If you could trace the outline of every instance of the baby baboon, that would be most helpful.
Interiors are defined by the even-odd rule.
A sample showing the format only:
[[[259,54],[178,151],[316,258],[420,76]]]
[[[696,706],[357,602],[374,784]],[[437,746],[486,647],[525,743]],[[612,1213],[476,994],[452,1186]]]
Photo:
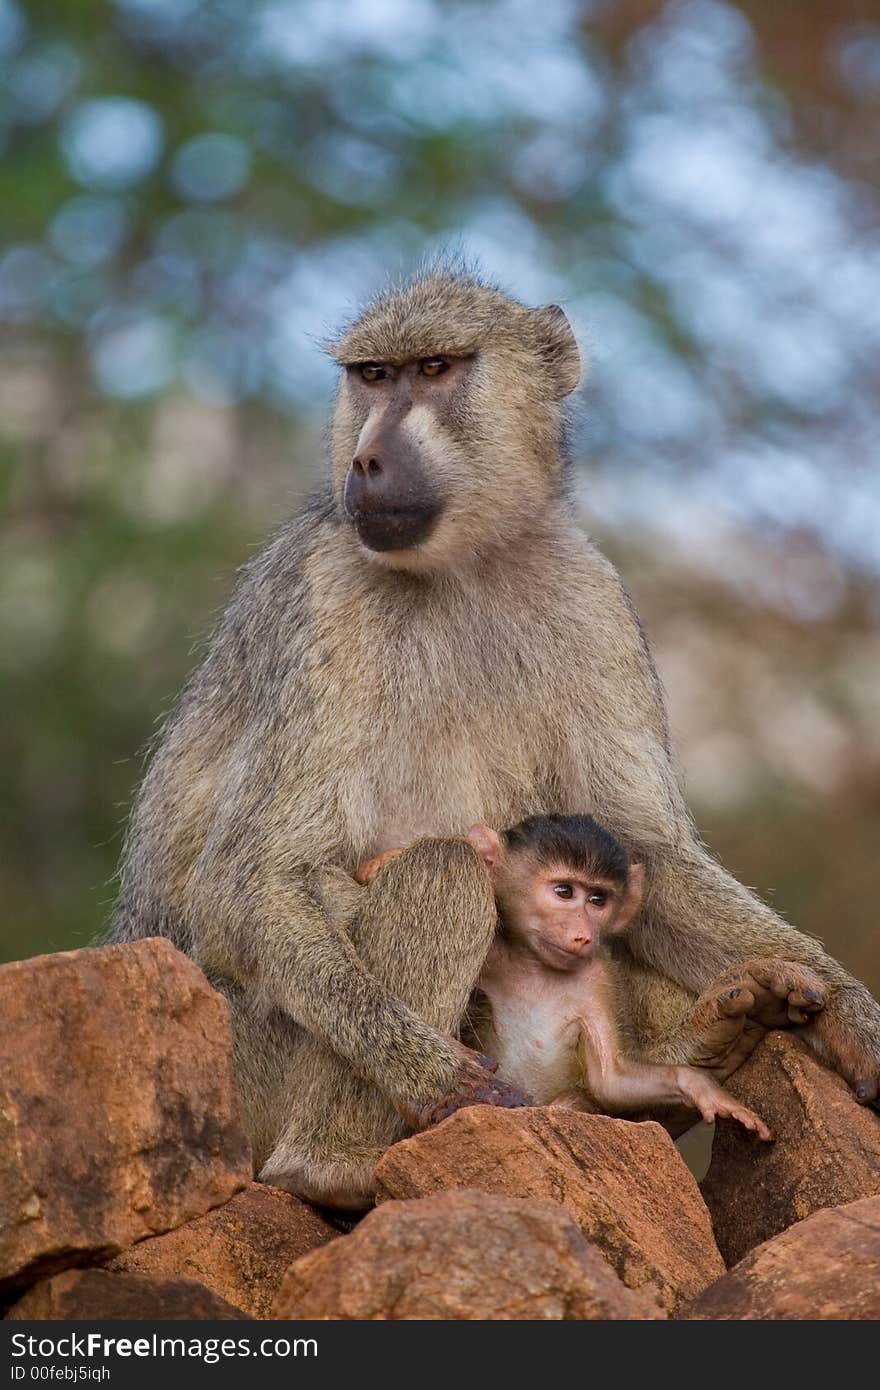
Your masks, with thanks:
[[[529,309],[473,277],[440,269],[371,303],[331,348],[342,370],[331,435],[332,481],[247,567],[203,661],[166,725],[133,810],[113,935],[117,941],[160,932],[190,953],[231,998],[245,1100],[260,1154],[283,1174],[287,1128],[299,1105],[295,1042],[303,1029],[378,1088],[398,1114],[417,1124],[482,1090],[491,1103],[510,1103],[510,1090],[456,1043],[451,1019],[470,994],[492,936],[495,914],[483,883],[483,906],[458,915],[438,908],[459,893],[459,850],[437,871],[428,896],[408,882],[409,852],[398,860],[381,905],[353,938],[333,925],[312,888],[311,871],[327,864],[350,872],[363,859],[420,836],[461,834],[470,824],[509,825],[533,813],[591,810],[646,868],[646,908],[624,939],[631,959],[634,1020],[646,1057],[676,1061],[695,995],[732,965],[758,955],[808,962],[827,985],[828,1005],[803,1032],[870,1103],[880,1083],[880,1009],[865,988],[726,873],[696,838],[671,758],[662,698],[642,631],[618,576],[578,527],[566,486],[562,401],[579,381],[578,347],[560,308]],[[309,1147],[320,1167],[324,1135],[299,1137],[294,1170]]]
[[[729,1072],[733,1050],[738,1064],[767,1028],[805,1022],[821,1009],[825,995],[819,978],[809,968],[785,961],[754,961],[712,984],[698,1002],[690,1021],[693,1065],[663,1065],[637,1060],[638,1041],[632,1023],[626,959],[612,956],[612,939],[619,939],[643,906],[644,865],[630,863],[620,843],[589,816],[538,816],[501,833],[476,825],[467,834],[489,870],[501,926],[476,986],[490,1008],[471,1012],[479,1047],[499,1062],[499,1076],[526,1088],[537,1104],[558,1104],[615,1114],[679,1105],[699,1112],[705,1121],[733,1117],[765,1139],[771,1137],[762,1120],[721,1088],[710,1070]]]

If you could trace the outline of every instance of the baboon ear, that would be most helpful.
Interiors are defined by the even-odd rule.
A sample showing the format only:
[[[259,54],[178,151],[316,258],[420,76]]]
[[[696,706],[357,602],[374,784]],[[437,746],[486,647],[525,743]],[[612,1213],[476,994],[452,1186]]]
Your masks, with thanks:
[[[553,399],[561,400],[575,390],[580,380],[581,372],[580,355],[573,331],[563,310],[557,304],[549,304],[533,311],[540,346],[555,387]]]
[[[627,882],[624,892],[619,912],[613,924],[612,931],[621,932],[625,930],[637,915],[642,906],[645,892],[645,865],[641,863],[634,863],[629,867]]]
[[[466,838],[477,851],[486,868],[490,870],[495,868],[503,856],[503,847],[499,836],[496,831],[487,826],[480,824],[475,824],[467,831]]]

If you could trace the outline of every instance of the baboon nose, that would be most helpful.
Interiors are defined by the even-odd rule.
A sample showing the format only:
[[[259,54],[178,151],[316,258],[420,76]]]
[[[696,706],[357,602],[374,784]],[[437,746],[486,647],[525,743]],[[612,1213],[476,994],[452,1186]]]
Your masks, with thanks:
[[[377,449],[373,448],[354,455],[344,487],[344,501],[350,515],[357,515],[364,512],[393,507],[398,500],[395,494],[400,490],[395,485],[395,469],[392,461],[386,466],[383,456]]]
[[[425,479],[419,458],[403,437],[388,441],[372,440],[356,453],[347,472],[342,492],[343,509],[353,523],[363,544],[371,550],[405,549],[419,544],[430,532],[443,505]]]
[[[352,467],[356,475],[363,477],[375,477],[384,472],[380,458],[374,454],[365,457],[355,456],[352,462]]]

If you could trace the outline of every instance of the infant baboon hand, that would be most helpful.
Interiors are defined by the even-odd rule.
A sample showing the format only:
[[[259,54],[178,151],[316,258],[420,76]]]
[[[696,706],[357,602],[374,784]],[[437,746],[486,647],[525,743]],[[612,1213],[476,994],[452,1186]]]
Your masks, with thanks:
[[[354,871],[353,876],[357,882],[365,886],[372,883],[382,868],[402,853],[402,847],[388,850],[360,863]]]
[[[771,1132],[761,1117],[722,1088],[709,1075],[689,1067],[680,1067],[677,1072],[682,1102],[690,1108],[697,1110],[705,1122],[710,1123],[718,1119],[733,1119],[766,1142],[772,1141]]]
[[[490,1105],[505,1108],[518,1108],[533,1105],[532,1099],[524,1092],[495,1076],[497,1062],[458,1043],[458,1049],[462,1055],[462,1062],[448,1087],[418,1103],[404,1112],[404,1116],[416,1131],[429,1128],[462,1108],[477,1105]]]

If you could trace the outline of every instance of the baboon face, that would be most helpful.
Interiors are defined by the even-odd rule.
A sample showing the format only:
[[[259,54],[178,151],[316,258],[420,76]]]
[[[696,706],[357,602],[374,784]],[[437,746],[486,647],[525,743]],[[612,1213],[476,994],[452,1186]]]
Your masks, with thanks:
[[[374,552],[408,550],[428,540],[449,504],[449,478],[443,474],[444,437],[453,432],[456,404],[463,400],[473,365],[473,356],[440,355],[401,362],[369,362],[353,364],[347,370],[347,393],[362,424],[345,477],[342,493],[343,510],[364,546]]]
[[[625,931],[642,905],[644,879],[644,865],[632,865],[624,882],[612,879],[565,861],[544,863],[528,853],[508,854],[496,868],[493,884],[506,936],[554,970],[574,970],[590,959],[610,936]]]
[[[494,547],[508,546],[558,493],[561,479],[561,420],[559,402],[578,384],[579,360],[573,335],[562,311],[555,306],[531,310],[468,277],[434,273],[369,306],[331,350],[344,369],[332,429],[334,479],[342,517],[372,560],[395,568],[441,571]]]

